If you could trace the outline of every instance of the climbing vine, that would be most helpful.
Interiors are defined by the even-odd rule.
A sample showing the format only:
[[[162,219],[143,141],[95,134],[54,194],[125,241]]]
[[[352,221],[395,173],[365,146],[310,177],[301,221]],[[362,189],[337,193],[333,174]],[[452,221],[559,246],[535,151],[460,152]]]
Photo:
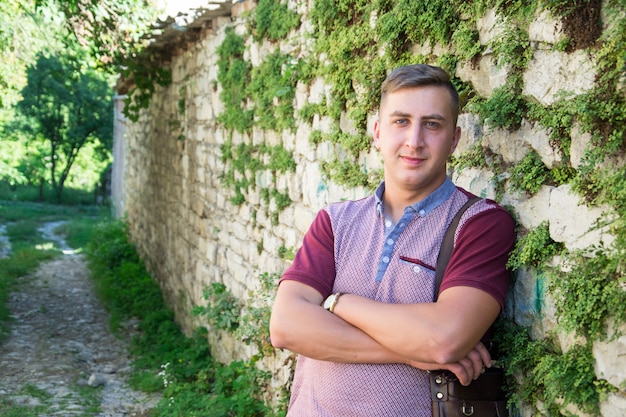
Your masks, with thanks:
[[[454,158],[453,165],[457,170],[469,167],[488,168],[493,174],[498,199],[508,192],[522,192],[531,197],[543,187],[570,184],[586,204],[607,207],[606,216],[598,227],[608,227],[614,239],[587,251],[568,250],[551,238],[547,222],[531,230],[519,230],[519,239],[508,266],[535,270],[546,279],[549,293],[557,301],[558,329],[541,340],[533,340],[526,331],[506,320],[499,335],[503,361],[512,377],[512,399],[551,417],[567,415],[566,406],[571,403],[586,413],[597,413],[602,396],[617,389],[594,374],[592,345],[609,337],[609,323],[617,328],[626,322],[625,231],[626,171],[622,168],[602,168],[624,153],[626,138],[626,95],[623,88],[626,63],[626,4],[619,0],[550,0],[534,1],[478,0],[470,2],[459,0],[412,1],[408,0],[318,0],[311,3],[311,51],[282,50],[277,43],[299,28],[304,19],[280,1],[260,0],[248,19],[248,33],[253,41],[270,49],[255,66],[248,60],[248,38],[227,27],[224,40],[217,51],[220,97],[224,108],[217,121],[229,134],[220,148],[224,170],[221,181],[232,190],[231,203],[244,204],[252,190],[257,190],[265,207],[273,206],[272,221],[277,222],[280,211],[292,204],[288,191],[277,186],[279,176],[296,171],[293,153],[278,143],[268,143],[258,138],[293,133],[300,122],[312,125],[316,117],[329,120],[324,129],[312,131],[308,142],[313,146],[330,145],[335,152],[320,164],[326,178],[343,186],[373,189],[381,179],[382,171],[366,166],[362,161],[371,148],[367,119],[377,111],[380,83],[390,68],[409,63],[434,63],[450,71],[466,110],[479,116],[480,121],[491,128],[515,131],[525,122],[546,130],[552,147],[559,153],[562,161],[548,168],[534,150],[514,165],[505,163],[479,140],[467,152]],[[548,107],[523,94],[524,74],[535,51],[528,34],[530,22],[542,11],[547,11],[563,23],[565,38],[552,47],[563,54],[585,49],[598,67],[594,88],[577,96],[564,92]],[[484,53],[491,53],[498,68],[507,68],[507,81],[484,98],[471,85],[455,76],[459,65],[476,65]],[[236,330],[245,341],[254,341],[262,355],[272,354],[266,338],[267,307],[256,306],[238,319]],[[308,84],[319,78],[330,88],[322,102],[294,109],[298,84]],[[479,42],[478,21],[490,8],[496,12],[498,35],[485,46]],[[570,162],[573,128],[590,136],[590,142],[579,165],[574,168]],[[581,338],[565,352],[558,342],[558,332],[571,333]],[[612,23],[603,34],[599,20],[601,6]],[[282,247],[278,256],[287,260],[293,256],[293,249]],[[255,130],[269,133],[252,139]],[[556,256],[562,261],[558,267],[553,264]],[[204,312],[213,316],[213,309]]]
[[[542,186],[572,183],[588,203],[605,204],[624,200],[620,192],[613,195],[604,189],[616,190],[615,182],[602,181],[594,166],[623,151],[626,108],[623,94],[616,94],[623,82],[626,31],[621,21],[603,40],[593,24],[591,30],[577,31],[575,21],[597,12],[598,2],[546,0],[542,2],[474,1],[399,1],[319,0],[313,3],[309,16],[313,26],[314,47],[308,63],[298,64],[307,69],[307,80],[320,77],[330,86],[330,93],[322,103],[303,106],[297,115],[303,123],[311,123],[316,116],[330,118],[334,123],[326,131],[314,131],[309,138],[312,146],[330,142],[337,150],[333,159],[321,161],[322,170],[330,180],[348,187],[359,186],[371,189],[380,181],[381,173],[363,165],[359,160],[372,147],[366,121],[378,108],[378,87],[389,68],[408,63],[435,63],[454,73],[457,66],[464,63],[474,65],[486,48],[490,48],[498,66],[506,66],[509,78],[487,98],[479,96],[468,83],[453,77],[467,111],[475,113],[492,128],[516,131],[524,120],[544,127],[548,133],[551,145],[560,152],[563,161],[569,161],[572,129],[577,122],[581,130],[593,136],[582,166],[577,170],[565,162],[547,167],[536,152],[530,152],[517,164],[510,166],[482,145],[480,140],[463,155],[453,158],[456,169],[472,166],[487,167],[493,171],[500,197],[507,190],[535,194]],[[503,360],[510,372],[522,377],[515,386],[512,398],[531,406],[543,404],[541,412],[550,416],[565,416],[564,406],[574,404],[585,412],[597,412],[601,396],[616,389],[594,375],[591,345],[605,336],[607,321],[626,322],[619,305],[625,305],[622,255],[626,250],[625,232],[618,232],[612,247],[599,247],[594,254],[570,251],[551,239],[547,222],[532,230],[520,230],[520,239],[508,265],[513,268],[534,268],[545,273],[549,292],[559,301],[557,312],[562,331],[576,333],[586,340],[563,353],[554,335],[536,341],[515,326],[503,333]],[[564,21],[565,40],[553,47],[568,52],[600,44],[595,54],[599,68],[596,88],[574,98],[565,93],[553,105],[546,107],[523,95],[523,74],[533,56],[533,47],[528,36],[528,25],[540,10],[547,10]],[[292,129],[290,124],[276,125],[275,111],[283,90],[292,61],[277,52],[269,57],[274,60],[276,77],[266,84],[258,82],[253,101],[264,103],[269,114],[255,113],[255,125],[269,129]],[[491,7],[501,18],[497,24],[501,32],[489,45],[481,45],[478,38],[477,21]],[[423,48],[416,54],[413,45],[442,45],[448,53],[437,56],[432,48]],[[569,266],[567,272],[550,265],[555,255],[560,255]],[[607,5],[610,14],[623,12],[624,5],[614,1]],[[343,117],[353,122],[350,132],[341,128]],[[269,69],[269,61],[252,71],[258,74]]]

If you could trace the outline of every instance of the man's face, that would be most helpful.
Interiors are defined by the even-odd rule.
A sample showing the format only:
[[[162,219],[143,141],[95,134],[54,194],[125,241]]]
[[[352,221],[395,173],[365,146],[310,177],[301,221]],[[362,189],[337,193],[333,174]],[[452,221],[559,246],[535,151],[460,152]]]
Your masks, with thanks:
[[[446,162],[456,147],[460,134],[460,128],[455,126],[450,94],[445,88],[437,86],[422,86],[411,88],[405,88],[387,94],[381,105],[379,118],[374,125],[374,141],[376,148],[380,150],[384,163],[384,175],[387,189],[393,187],[398,192],[407,191],[413,200],[418,201],[425,197],[441,185],[446,178]]]

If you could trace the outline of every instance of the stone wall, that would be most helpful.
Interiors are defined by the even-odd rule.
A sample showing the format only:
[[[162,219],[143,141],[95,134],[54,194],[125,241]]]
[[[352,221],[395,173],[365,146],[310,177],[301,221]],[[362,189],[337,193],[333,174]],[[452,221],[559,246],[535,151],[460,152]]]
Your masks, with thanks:
[[[123,177],[115,188],[118,211],[126,213],[132,237],[152,274],[159,282],[181,325],[188,331],[205,322],[190,313],[195,305],[206,305],[202,291],[213,282],[223,283],[240,300],[249,300],[252,293],[259,290],[259,275],[266,272],[281,273],[289,263],[278,255],[280,248],[297,248],[316,212],[330,202],[361,197],[368,193],[362,189],[345,189],[324,179],[319,165],[333,149],[323,145],[314,148],[308,140],[312,129],[324,129],[324,120],[317,117],[311,125],[301,123],[295,132],[270,133],[256,130],[248,138],[234,132],[233,144],[250,139],[255,143],[281,144],[293,153],[297,166],[295,173],[278,177],[278,188],[288,191],[293,204],[281,212],[276,225],[265,210],[258,210],[262,199],[257,190],[249,190],[244,204],[237,206],[230,203],[231,190],[223,185],[220,147],[230,135],[215,120],[224,108],[220,101],[216,50],[224,39],[226,27],[233,27],[241,34],[245,33],[245,16],[217,17],[199,40],[178,51],[171,63],[173,83],[165,88],[159,88],[137,123],[118,119],[116,139],[114,178]],[[559,187],[544,187],[533,196],[506,193],[499,201],[512,207],[520,224],[530,230],[546,220],[549,224],[551,237],[570,249],[585,248],[602,240],[610,242],[611,236],[593,227],[604,209],[585,207],[567,184]],[[543,13],[530,26],[530,40],[537,45],[531,63],[524,76],[524,93],[550,105],[559,90],[579,94],[593,87],[594,65],[587,53],[554,52],[550,46],[562,37],[558,23]],[[461,114],[459,122],[464,132],[457,153],[463,153],[477,140],[508,162],[518,162],[531,148],[537,152],[548,167],[561,157],[550,147],[548,133],[526,122],[515,132],[488,128],[480,124],[476,115]],[[518,323],[531,328],[534,336],[540,337],[555,327],[554,304],[539,290],[541,276],[531,269],[518,273],[508,310]],[[595,347],[596,373],[623,390],[626,371],[622,358],[626,353],[626,336]],[[471,83],[480,94],[487,96],[505,80],[506,69],[496,69],[488,52],[476,66],[459,65],[456,76]],[[222,331],[210,332],[210,342],[216,356],[223,361],[250,357],[255,350]],[[483,196],[496,198],[491,172],[474,168],[450,173],[457,184]],[[299,85],[294,105],[294,112],[311,102],[320,102],[329,87],[320,79],[309,85]],[[626,407],[624,391],[609,396],[602,404],[603,417],[621,416]],[[573,133],[572,138],[571,165],[578,166],[582,151],[590,139],[588,135]],[[481,21],[481,42],[487,44],[497,32],[494,28],[494,15],[488,13]],[[249,59],[257,64],[268,51],[250,39],[247,44]],[[287,376],[281,357],[267,366],[277,372],[277,385]],[[381,165],[378,157],[374,151],[365,157],[369,166]],[[289,42],[305,42],[303,34],[293,34]],[[249,8],[249,0],[238,7]],[[307,8],[299,4],[301,14]]]

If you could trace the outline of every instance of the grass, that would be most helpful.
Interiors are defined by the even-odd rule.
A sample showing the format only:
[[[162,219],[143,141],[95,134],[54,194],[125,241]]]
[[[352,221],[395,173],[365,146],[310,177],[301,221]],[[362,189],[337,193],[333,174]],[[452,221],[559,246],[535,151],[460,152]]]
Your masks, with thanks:
[[[134,371],[130,384],[136,389],[161,393],[163,398],[152,412],[152,417],[200,416],[204,417],[219,416],[255,417],[277,415],[261,400],[262,388],[269,378],[267,373],[259,370],[252,362],[235,361],[229,364],[221,364],[212,358],[205,331],[199,329],[191,338],[183,334],[174,319],[173,311],[165,305],[159,285],[147,272],[134,247],[127,238],[127,229],[123,221],[101,223],[94,233],[92,243],[87,246],[86,253],[98,293],[110,312],[114,331],[119,331],[123,323],[131,319],[138,320],[138,333],[132,341],[133,365]]]
[[[11,185],[5,181],[0,181],[0,200],[12,201],[16,202],[49,203],[58,203],[57,198],[51,186],[47,184],[40,190],[38,186],[32,185]],[[66,206],[93,206],[98,197],[95,192],[68,187],[64,187],[62,199],[62,204]]]
[[[8,400],[0,398],[0,416],[5,417],[36,417],[48,414],[57,410],[53,410],[50,403],[53,396],[45,390],[30,384],[23,386],[18,394],[34,399],[31,404],[16,404]],[[100,405],[99,392],[90,387],[84,386],[76,386],[71,389],[79,394],[79,401],[71,401],[77,403],[84,407],[83,417],[98,415],[101,411]],[[63,408],[63,400],[59,405]]]

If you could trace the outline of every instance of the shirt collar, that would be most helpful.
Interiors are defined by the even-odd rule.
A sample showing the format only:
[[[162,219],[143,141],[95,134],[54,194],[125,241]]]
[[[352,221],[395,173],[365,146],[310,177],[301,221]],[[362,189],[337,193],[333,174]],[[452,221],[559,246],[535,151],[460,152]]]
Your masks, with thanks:
[[[409,207],[421,216],[425,216],[431,211],[439,206],[451,196],[456,187],[452,181],[447,176],[442,185],[440,186],[424,199],[413,205],[409,206]],[[383,208],[382,199],[385,189],[385,185],[384,181],[380,183],[375,192],[376,206],[379,215],[383,216]]]

